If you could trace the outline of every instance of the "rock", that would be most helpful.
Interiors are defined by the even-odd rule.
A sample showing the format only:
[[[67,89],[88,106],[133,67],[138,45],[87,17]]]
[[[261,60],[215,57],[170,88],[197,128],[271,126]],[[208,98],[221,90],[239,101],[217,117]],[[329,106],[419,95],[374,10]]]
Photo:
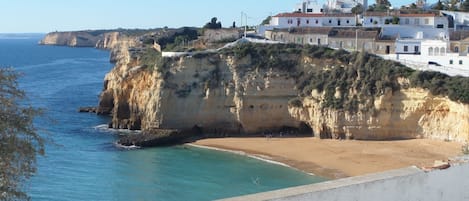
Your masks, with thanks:
[[[81,113],[96,113],[97,111],[97,107],[80,107],[78,111]]]
[[[193,136],[197,136],[199,134],[194,130],[182,131],[171,129],[153,129],[151,130],[142,131],[142,133],[136,134],[131,134],[123,136],[119,139],[117,143],[124,146],[152,147],[161,146],[167,146],[179,144],[184,143],[191,139]]]
[[[450,167],[450,163],[445,161],[444,161],[439,160],[435,161],[433,166],[432,169],[440,169],[440,170],[449,168]]]

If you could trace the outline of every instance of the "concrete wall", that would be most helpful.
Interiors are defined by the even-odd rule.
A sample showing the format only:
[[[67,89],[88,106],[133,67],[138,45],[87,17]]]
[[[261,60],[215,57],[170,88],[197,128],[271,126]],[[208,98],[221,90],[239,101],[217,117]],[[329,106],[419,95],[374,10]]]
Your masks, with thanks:
[[[445,170],[435,170],[427,173],[415,167],[412,167],[380,173],[348,178],[309,185],[278,190],[274,191],[244,196],[227,199],[223,201],[239,201],[243,200],[258,201],[262,200],[281,201],[304,201],[309,200],[332,201],[398,201],[458,201],[469,200],[469,163],[457,164]]]

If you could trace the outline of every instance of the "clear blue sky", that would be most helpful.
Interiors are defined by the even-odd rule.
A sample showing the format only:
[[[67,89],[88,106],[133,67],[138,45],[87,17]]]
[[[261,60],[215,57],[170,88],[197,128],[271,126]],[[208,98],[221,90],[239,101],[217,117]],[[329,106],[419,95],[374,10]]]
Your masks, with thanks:
[[[188,26],[202,26],[215,16],[222,22],[223,26],[230,26],[234,20],[239,25],[240,17],[242,10],[249,15],[248,24],[252,25],[259,24],[267,15],[292,11],[296,3],[302,0],[239,0],[235,1],[221,0],[0,0],[0,33],[18,33],[62,31],[92,29],[135,28],[175,27]],[[414,2],[414,0],[390,0],[394,7]],[[320,4],[326,0],[318,0]]]

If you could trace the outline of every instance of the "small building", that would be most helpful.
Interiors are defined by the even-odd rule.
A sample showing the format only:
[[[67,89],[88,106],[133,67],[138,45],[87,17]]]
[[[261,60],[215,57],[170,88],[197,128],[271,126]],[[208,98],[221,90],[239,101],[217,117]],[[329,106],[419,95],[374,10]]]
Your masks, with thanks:
[[[308,0],[304,0],[303,2],[296,5],[295,12],[303,13],[307,13],[312,14],[312,13],[316,14],[323,13],[324,9],[323,10],[323,6],[319,5],[316,1]]]
[[[421,53],[422,56],[447,56],[447,52],[449,45],[449,41],[447,40],[422,40],[421,43],[422,50]]]
[[[323,24],[321,25],[325,26],[342,27],[355,27],[357,24],[356,17],[354,14],[346,13],[343,13],[339,14],[327,14],[322,17]]]
[[[319,27],[323,26],[323,21],[324,14],[302,13],[281,13],[272,17],[269,26],[273,28],[280,28],[301,27]]]
[[[379,36],[375,42],[375,46],[373,51],[372,52],[376,54],[384,54],[382,55],[395,54],[396,52],[396,37],[390,36]]]
[[[458,53],[459,55],[464,56],[468,55],[469,51],[469,31],[467,30],[458,30],[454,31],[450,31],[450,44],[449,51],[454,53]]]
[[[323,45],[328,46],[328,35],[332,28],[332,27],[306,27],[300,28],[280,29],[275,29],[270,31],[266,31],[265,36],[268,39],[288,43],[304,44],[315,45]]]
[[[329,47],[334,48],[340,49],[355,50],[361,51],[374,52],[375,41],[378,37],[380,33],[380,28],[372,29],[348,28],[335,28],[330,31],[328,38],[329,42]]]
[[[412,14],[400,13],[398,10],[393,12],[368,12],[364,14],[363,18],[362,25],[366,27],[372,27],[395,26],[402,26],[425,27],[430,27],[435,28],[448,29],[448,18],[435,13],[418,13]]]

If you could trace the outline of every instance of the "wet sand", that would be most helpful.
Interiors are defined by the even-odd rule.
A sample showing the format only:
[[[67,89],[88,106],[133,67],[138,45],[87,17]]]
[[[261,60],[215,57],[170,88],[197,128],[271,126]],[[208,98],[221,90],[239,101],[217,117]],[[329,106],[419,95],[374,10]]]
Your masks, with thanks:
[[[197,141],[192,144],[237,151],[241,151],[254,156],[283,163],[306,172],[331,179],[340,178],[378,172],[411,166],[424,167],[432,166],[435,160],[444,160],[456,156],[461,155],[461,143],[449,142],[425,139],[401,140],[397,141],[375,141],[339,140],[323,140],[315,138],[219,138],[215,139],[205,139]]]

